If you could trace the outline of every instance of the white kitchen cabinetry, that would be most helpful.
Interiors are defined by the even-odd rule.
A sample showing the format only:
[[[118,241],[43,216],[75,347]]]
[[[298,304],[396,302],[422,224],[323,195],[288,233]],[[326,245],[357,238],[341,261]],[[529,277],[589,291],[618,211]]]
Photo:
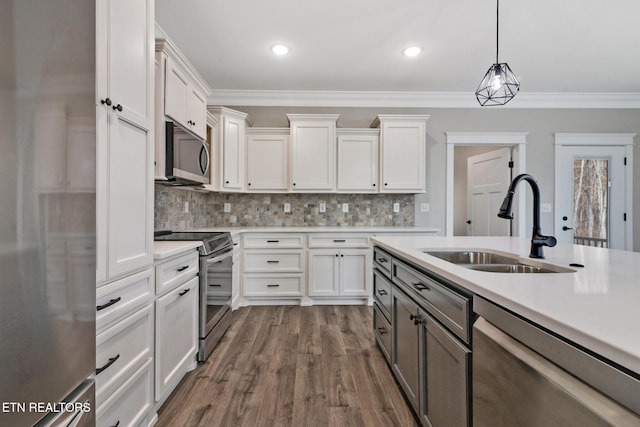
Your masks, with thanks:
[[[425,191],[426,141],[426,122],[429,116],[421,115],[379,115],[371,127],[380,127],[380,192],[389,192],[405,193],[412,192],[417,193]]]
[[[195,84],[191,83],[192,78],[185,72],[170,58],[166,58],[165,67],[165,84],[164,99],[165,115],[170,117],[198,136],[203,139],[206,137],[205,129],[206,123],[206,97],[203,91],[199,90]]]
[[[251,128],[246,130],[247,140],[247,192],[287,192],[289,187],[289,128]]]
[[[97,135],[97,279],[100,283],[138,271],[152,264],[153,222],[153,116],[154,107],[153,72],[154,1],[150,0],[110,0],[98,3],[97,20]]]
[[[290,124],[291,146],[291,191],[306,191],[319,192],[323,191],[330,192],[335,191],[336,149],[336,123],[339,115],[328,115],[315,114],[311,115],[299,114],[287,114]]]
[[[239,192],[245,190],[245,166],[246,162],[245,145],[245,128],[252,125],[248,114],[223,107],[208,107],[208,111],[218,123],[218,127],[210,128],[216,133],[212,138],[212,164],[217,175],[212,177],[212,184],[214,189],[221,191]]]
[[[368,243],[368,237],[364,235],[329,235],[320,234],[309,236],[308,268],[309,297],[371,298],[372,270],[372,253]]]
[[[243,296],[247,299],[270,300],[277,298],[286,300],[299,299],[303,296],[305,267],[304,262],[304,236],[287,233],[280,234],[267,234],[245,235],[243,242]]]
[[[374,193],[378,191],[378,165],[379,131],[375,129],[337,129],[337,192],[362,193]]]
[[[158,296],[155,303],[156,313],[155,334],[156,338],[155,367],[155,399],[161,403],[171,392],[183,377],[185,373],[195,368],[198,339],[198,305],[199,295],[198,258],[197,251],[189,250],[156,264],[156,291]]]

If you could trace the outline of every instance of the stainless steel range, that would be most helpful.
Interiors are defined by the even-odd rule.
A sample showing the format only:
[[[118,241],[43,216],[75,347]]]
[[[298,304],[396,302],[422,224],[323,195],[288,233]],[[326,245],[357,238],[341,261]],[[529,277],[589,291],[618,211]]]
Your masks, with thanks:
[[[161,231],[155,233],[155,240],[170,241],[200,241],[204,244],[199,249],[200,256],[199,265],[199,342],[198,361],[202,363],[206,360],[231,324],[232,268],[233,243],[229,232],[181,232]]]

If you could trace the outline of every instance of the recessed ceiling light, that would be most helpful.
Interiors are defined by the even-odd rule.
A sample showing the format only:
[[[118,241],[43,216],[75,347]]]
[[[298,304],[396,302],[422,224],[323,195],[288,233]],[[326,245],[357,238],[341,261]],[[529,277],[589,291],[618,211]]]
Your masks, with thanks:
[[[412,46],[414,47],[409,47],[405,49],[404,48],[403,54],[406,56],[410,57],[414,57],[420,54],[421,52],[421,48],[416,46]]]
[[[289,48],[287,46],[280,44],[276,45],[274,45],[271,49],[274,54],[279,55],[285,55],[289,52]]]

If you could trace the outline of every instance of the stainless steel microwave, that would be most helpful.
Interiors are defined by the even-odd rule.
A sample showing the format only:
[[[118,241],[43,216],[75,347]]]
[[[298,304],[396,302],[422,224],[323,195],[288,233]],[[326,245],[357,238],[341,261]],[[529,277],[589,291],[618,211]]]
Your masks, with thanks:
[[[178,185],[190,185],[209,184],[210,151],[209,144],[195,136],[180,125],[172,121],[165,121],[165,137],[164,176],[167,184]]]

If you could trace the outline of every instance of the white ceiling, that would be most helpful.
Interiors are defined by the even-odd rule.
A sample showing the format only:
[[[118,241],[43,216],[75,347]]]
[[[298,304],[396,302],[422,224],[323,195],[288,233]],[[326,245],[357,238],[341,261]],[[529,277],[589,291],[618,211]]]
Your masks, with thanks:
[[[386,91],[473,94],[484,73],[495,60],[495,0],[228,0],[156,0],[156,20],[216,92],[253,91]],[[503,0],[500,5],[500,62],[507,62],[521,81],[521,94],[592,94],[614,96],[640,95],[640,0]],[[287,44],[291,50],[286,57],[276,57],[269,48],[276,43]],[[401,50],[412,45],[422,46],[423,53],[415,58],[404,57]]]

